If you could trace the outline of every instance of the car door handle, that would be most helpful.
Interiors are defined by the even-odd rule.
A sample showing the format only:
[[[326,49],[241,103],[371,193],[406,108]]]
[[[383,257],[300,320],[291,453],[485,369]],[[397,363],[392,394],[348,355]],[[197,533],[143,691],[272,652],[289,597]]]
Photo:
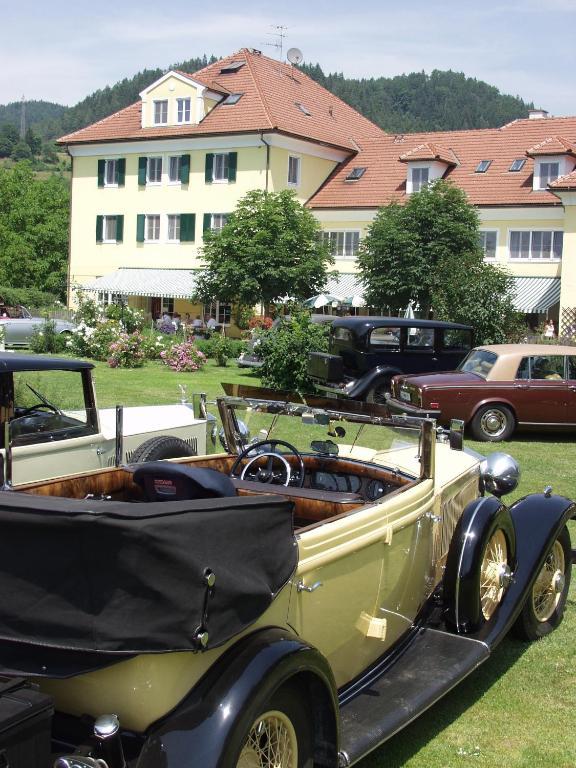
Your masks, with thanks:
[[[569,388],[569,390],[574,391],[576,391],[576,386],[570,385]]]
[[[321,581],[316,582],[310,586],[306,586],[301,579],[296,586],[297,592],[299,593],[303,591],[311,593],[323,585]]]
[[[527,384],[517,384],[516,383],[515,388],[525,390],[529,389],[529,385]]]

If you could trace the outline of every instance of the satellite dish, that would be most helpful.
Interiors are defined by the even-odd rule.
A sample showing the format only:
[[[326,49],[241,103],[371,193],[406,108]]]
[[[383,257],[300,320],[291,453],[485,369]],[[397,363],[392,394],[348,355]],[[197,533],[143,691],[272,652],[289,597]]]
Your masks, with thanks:
[[[300,64],[303,60],[303,54],[301,50],[295,47],[291,47],[287,52],[287,57],[288,61],[292,64]]]

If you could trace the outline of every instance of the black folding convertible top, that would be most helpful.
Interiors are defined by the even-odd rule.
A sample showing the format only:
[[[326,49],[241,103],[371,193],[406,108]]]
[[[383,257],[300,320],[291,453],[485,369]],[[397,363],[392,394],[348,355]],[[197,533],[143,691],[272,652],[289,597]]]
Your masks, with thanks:
[[[293,532],[291,502],[278,496],[220,498],[191,501],[136,504],[122,502],[63,499],[0,490],[0,672],[51,676],[66,676],[102,666],[134,654],[198,649],[198,630],[208,633],[207,649],[220,645],[254,622],[263,613],[297,567],[297,548]],[[216,582],[210,590],[205,583],[206,568],[213,572]]]

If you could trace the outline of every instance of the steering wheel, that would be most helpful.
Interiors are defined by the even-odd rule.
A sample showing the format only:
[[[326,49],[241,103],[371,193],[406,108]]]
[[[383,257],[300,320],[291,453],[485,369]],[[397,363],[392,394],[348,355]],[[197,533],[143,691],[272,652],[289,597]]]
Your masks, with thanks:
[[[30,407],[25,409],[20,415],[21,416],[26,415],[31,412],[39,408],[44,407],[58,415],[63,415],[63,412],[58,407],[54,405],[43,395],[35,389],[28,383],[25,384],[30,390],[38,399],[41,402]]]
[[[237,479],[288,486],[294,475],[290,464],[283,455],[274,451],[275,446],[285,446],[297,460],[299,476],[295,487],[303,487],[305,474],[303,458],[296,448],[288,442],[280,440],[262,440],[247,446],[236,459],[230,471],[230,477]],[[248,460],[238,476],[237,471],[241,463],[248,458],[253,451],[265,447],[270,449],[257,454]],[[253,467],[254,464],[264,457],[268,458],[265,467]],[[274,471],[274,462],[281,465],[280,471]]]

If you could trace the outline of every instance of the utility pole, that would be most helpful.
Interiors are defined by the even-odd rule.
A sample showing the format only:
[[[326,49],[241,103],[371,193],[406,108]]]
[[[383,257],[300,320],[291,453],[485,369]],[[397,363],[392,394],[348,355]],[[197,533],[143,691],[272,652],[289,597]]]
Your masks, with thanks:
[[[25,139],[26,129],[25,106],[25,97],[26,96],[22,95],[21,102],[20,125],[20,138],[22,141]]]

